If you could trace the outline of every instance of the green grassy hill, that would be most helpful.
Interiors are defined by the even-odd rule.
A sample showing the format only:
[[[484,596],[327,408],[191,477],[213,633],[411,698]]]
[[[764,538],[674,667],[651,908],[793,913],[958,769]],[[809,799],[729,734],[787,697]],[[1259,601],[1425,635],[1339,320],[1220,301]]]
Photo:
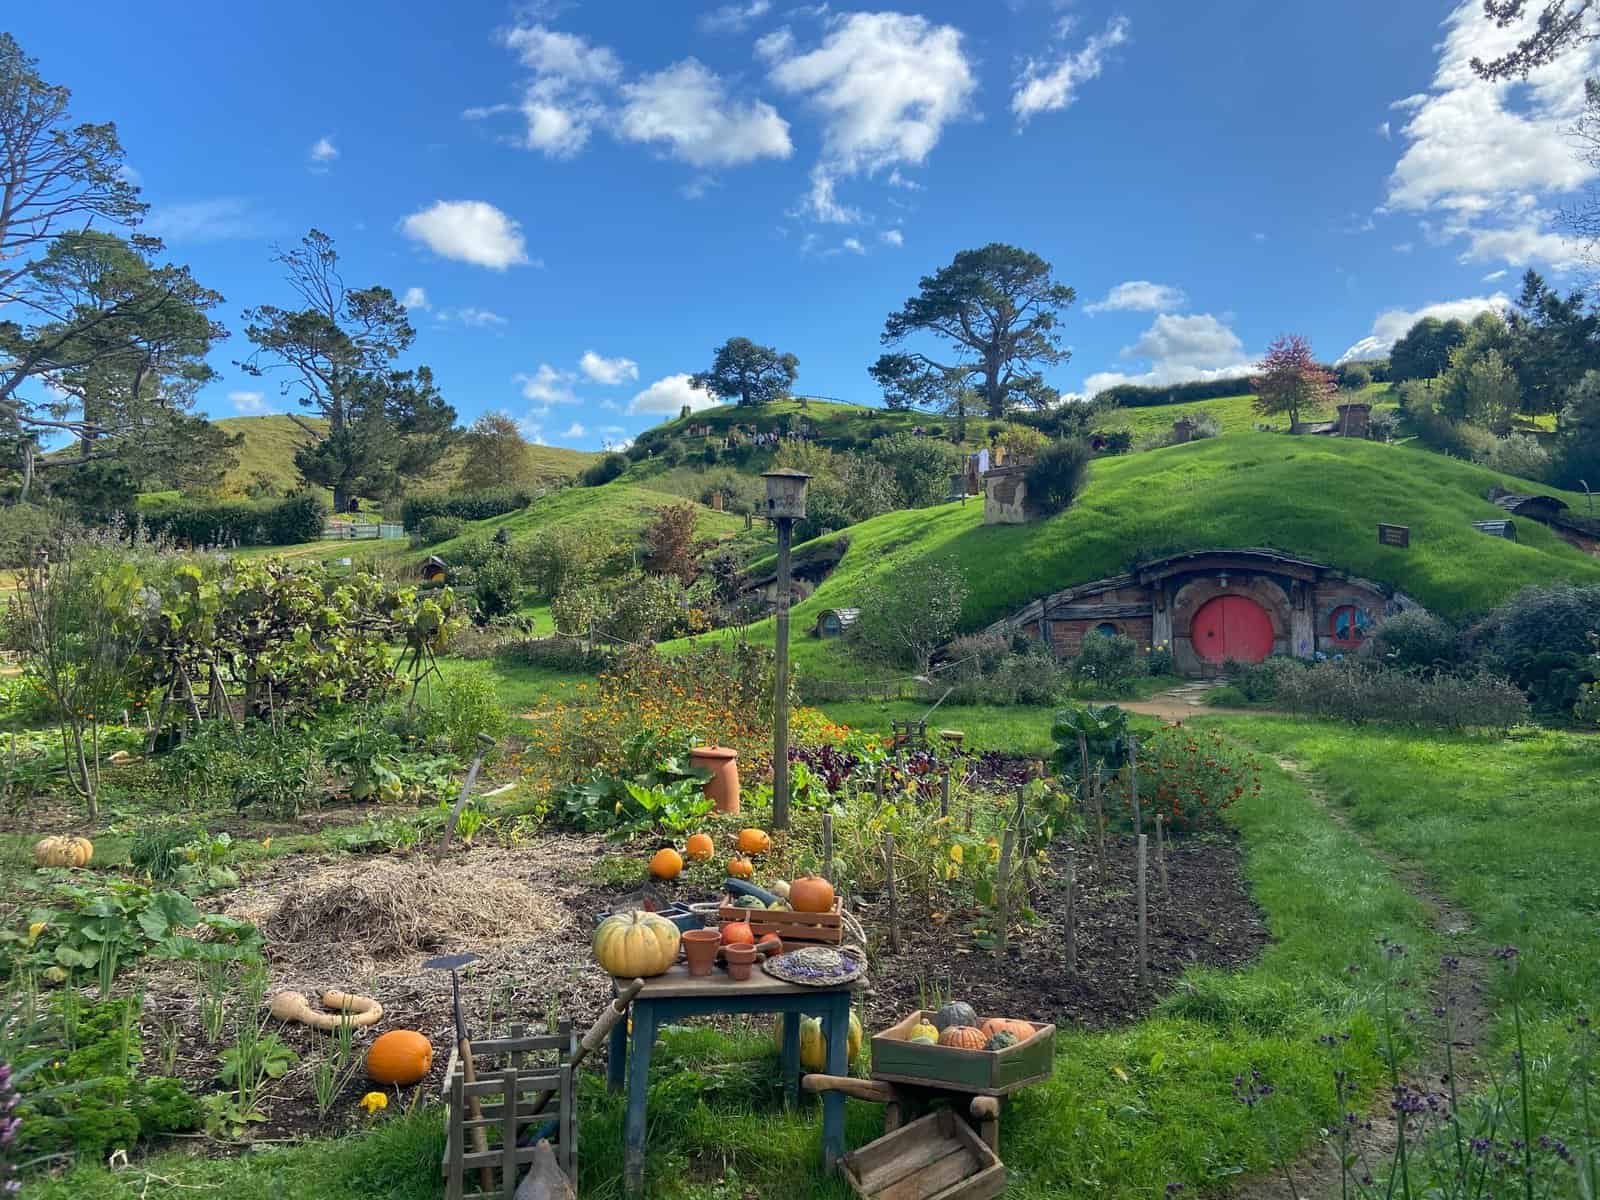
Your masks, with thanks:
[[[1411,447],[1251,432],[1097,462],[1086,491],[1071,511],[1026,526],[984,526],[980,501],[892,513],[852,527],[841,566],[794,613],[794,629],[807,630],[821,609],[855,604],[863,584],[919,560],[948,559],[961,568],[970,589],[961,625],[979,629],[1042,594],[1125,571],[1138,560],[1209,546],[1272,547],[1394,585],[1446,618],[1458,621],[1487,610],[1526,584],[1563,579],[1600,583],[1600,561],[1575,549],[1532,521],[1518,521],[1519,544],[1476,533],[1470,522],[1505,516],[1483,496],[1493,483],[1526,491],[1538,486]],[[843,655],[809,637],[796,637],[797,658],[825,671],[845,669]],[[1381,521],[1411,526],[1410,549],[1379,547],[1375,527]],[[753,632],[770,638],[770,621]],[[1581,512],[1583,497],[1565,496]]]
[[[1250,432],[1260,423],[1282,429],[1289,425],[1286,417],[1264,418],[1253,407],[1256,398],[1252,393],[1215,399],[1157,406],[1117,409],[1099,424],[1104,429],[1128,429],[1136,442],[1154,434],[1168,432],[1181,416],[1206,412],[1218,419],[1224,433]],[[1332,420],[1336,415],[1336,404],[1355,400],[1379,407],[1395,407],[1394,399],[1388,384],[1372,384],[1356,395],[1341,391],[1325,409],[1307,410],[1301,420]]]
[[[226,477],[224,488],[229,493],[240,493],[260,475],[286,491],[299,485],[300,479],[293,461],[295,452],[310,440],[310,435],[286,415],[276,414],[267,416],[222,418],[214,424],[232,434],[244,434],[245,441],[239,449],[239,463]],[[531,487],[553,479],[578,474],[598,457],[595,453],[540,445],[529,445],[530,471],[523,484]],[[451,490],[457,484],[464,452],[454,446],[437,466],[431,477],[417,484],[417,491]],[[320,419],[307,419],[315,428],[325,424]]]

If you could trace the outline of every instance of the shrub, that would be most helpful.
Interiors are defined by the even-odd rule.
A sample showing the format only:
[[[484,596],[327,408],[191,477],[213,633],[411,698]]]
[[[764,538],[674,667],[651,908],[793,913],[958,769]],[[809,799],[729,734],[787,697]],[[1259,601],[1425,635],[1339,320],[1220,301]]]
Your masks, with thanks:
[[[536,496],[525,489],[500,488],[468,492],[427,494],[408,498],[401,508],[401,520],[406,532],[419,532],[424,521],[431,517],[447,517],[467,521],[485,520],[527,507]]]
[[[1083,638],[1078,654],[1073,659],[1068,669],[1075,686],[1081,688],[1090,688],[1108,695],[1121,696],[1131,693],[1134,680],[1143,673],[1137,645],[1125,636],[1091,632]]]
[[[675,504],[658,508],[644,535],[647,549],[644,561],[644,568],[652,574],[672,576],[684,584],[692,582],[697,573],[695,531],[697,512],[690,504]]]
[[[441,738],[458,754],[467,755],[475,752],[478,735],[483,734],[498,738],[509,728],[509,717],[499,703],[494,674],[486,668],[475,667],[450,675],[437,690],[425,712],[425,727],[430,735]]]
[[[952,686],[950,701],[958,704],[1043,705],[1055,703],[1066,689],[1067,673],[1047,648],[1034,641],[1020,651],[1013,651],[1004,639],[989,635],[979,635],[954,641],[949,650],[954,655],[959,645],[965,652],[968,660],[963,667],[941,674],[940,678]]]
[[[287,545],[321,539],[329,517],[328,507],[318,495],[302,493],[280,501],[265,503],[241,501],[233,502],[169,504],[140,511],[139,517],[147,533],[192,544]]]
[[[1388,665],[1405,669],[1430,670],[1449,667],[1459,659],[1458,641],[1456,632],[1438,617],[1421,610],[1413,609],[1391,615],[1383,619],[1362,648],[1363,655],[1379,660]]]
[[[455,538],[461,534],[465,528],[466,523],[459,518],[450,516],[430,516],[423,519],[416,531],[415,540],[416,544],[424,546],[432,545]]]
[[[1399,412],[1393,408],[1374,408],[1369,415],[1369,434],[1372,439],[1387,443],[1393,440],[1399,428]]]
[[[1154,648],[1147,657],[1146,666],[1149,675],[1155,677],[1173,675],[1176,670],[1175,661],[1172,651],[1163,643]]]
[[[1080,440],[1061,440],[1053,443],[1044,449],[1025,474],[1027,502],[1036,511],[1047,516],[1065,511],[1080,493],[1088,478],[1092,453],[1087,443]]]
[[[1474,460],[1499,472],[1531,480],[1543,480],[1549,473],[1552,458],[1535,436],[1523,433],[1513,433],[1501,438],[1496,438],[1485,448],[1473,451]]]
[[[1165,726],[1139,740],[1138,763],[1142,822],[1151,827],[1155,813],[1161,813],[1165,824],[1173,831],[1185,832],[1219,826],[1221,813],[1247,794],[1260,794],[1260,766],[1255,757],[1215,731],[1196,732],[1180,726]],[[1122,811],[1132,818],[1132,796],[1128,781],[1119,775],[1113,785]]]
[[[959,637],[951,641],[945,649],[943,659],[945,666],[940,672],[950,682],[978,679],[993,672],[1011,652],[1011,646],[1005,638],[997,634],[985,633]]]
[[[32,560],[36,547],[46,542],[62,524],[61,519],[45,509],[31,504],[17,504],[0,508],[0,568],[12,568],[25,566]]]
[[[1229,661],[1224,668],[1234,681],[1233,686],[1246,701],[1253,703],[1270,702],[1278,696],[1286,678],[1302,671],[1305,665],[1300,660],[1284,656],[1270,656],[1258,663],[1241,663]]]
[[[490,556],[476,567],[474,591],[480,613],[487,618],[494,618],[514,611],[519,606],[522,589],[520,573],[511,556],[502,552]]]
[[[1341,390],[1352,391],[1359,391],[1370,385],[1372,381],[1372,374],[1366,365],[1362,363],[1348,363],[1338,368],[1338,385]]]
[[[1287,711],[1359,724],[1373,719],[1417,727],[1506,729],[1528,719],[1528,701],[1511,681],[1483,670],[1469,675],[1438,674],[1430,676],[1411,671],[1383,668],[1361,663],[1323,661],[1283,677],[1275,703]]]
[[[1571,710],[1583,685],[1600,679],[1591,651],[1590,635],[1600,630],[1600,585],[1555,584],[1550,586],[1525,588],[1468,633],[1485,667],[1504,672],[1526,692],[1537,709],[1561,714]]]
[[[968,591],[964,577],[954,564],[945,562],[914,562],[887,573],[862,587],[857,599],[859,615],[846,634],[848,640],[871,658],[926,670],[934,652],[952,636]]]
[[[582,484],[590,487],[603,485],[619,477],[628,467],[629,459],[621,454],[612,452],[605,455],[596,463],[584,471],[580,477]]]
[[[924,507],[941,502],[948,492],[949,478],[954,468],[955,456],[950,446],[933,438],[919,437],[908,432],[901,432],[876,440],[871,447],[871,455],[892,472],[901,507]]]

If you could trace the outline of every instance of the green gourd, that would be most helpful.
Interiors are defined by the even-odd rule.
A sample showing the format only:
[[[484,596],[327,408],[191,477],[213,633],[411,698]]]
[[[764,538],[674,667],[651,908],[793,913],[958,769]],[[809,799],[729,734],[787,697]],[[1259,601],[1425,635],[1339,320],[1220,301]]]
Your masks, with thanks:
[[[1017,1044],[1018,1040],[1015,1034],[1007,1031],[994,1033],[987,1041],[984,1048],[988,1051],[998,1051]]]
[[[951,1001],[940,1007],[933,1017],[933,1023],[941,1032],[952,1026],[976,1026],[978,1022],[977,1014],[971,1005],[958,1001]]]

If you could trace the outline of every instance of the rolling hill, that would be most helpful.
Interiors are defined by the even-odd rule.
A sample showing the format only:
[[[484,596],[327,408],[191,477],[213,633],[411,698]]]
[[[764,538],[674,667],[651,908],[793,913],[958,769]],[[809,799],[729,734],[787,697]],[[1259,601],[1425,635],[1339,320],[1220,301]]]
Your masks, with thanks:
[[[1447,619],[1461,621],[1491,608],[1524,585],[1561,580],[1600,583],[1600,563],[1531,521],[1518,521],[1519,543],[1483,536],[1470,522],[1505,516],[1483,496],[1494,483],[1522,491],[1550,489],[1408,446],[1250,432],[1096,462],[1087,488],[1073,508],[1054,517],[1023,526],[984,526],[981,501],[891,513],[849,528],[849,546],[834,573],[794,610],[794,629],[807,630],[822,609],[855,605],[863,585],[921,561],[948,560],[962,572],[969,586],[961,628],[978,629],[1044,593],[1124,572],[1135,562],[1173,552],[1215,546],[1269,547],[1319,561],[1398,587]],[[796,636],[796,660],[822,672],[848,669],[833,645]],[[1378,546],[1375,525],[1381,521],[1411,526],[1409,550]],[[771,638],[771,621],[753,627],[752,637]],[[1564,495],[1581,512],[1584,498]]]
[[[222,418],[214,424],[232,434],[243,434],[245,439],[239,450],[239,463],[226,477],[224,488],[230,493],[243,494],[245,487],[260,477],[286,491],[299,485],[299,476],[292,460],[296,451],[310,440],[309,434],[286,415],[276,414],[267,416]],[[530,472],[522,485],[534,487],[549,480],[578,474],[598,457],[595,453],[541,445],[529,445]],[[454,446],[443,458],[431,476],[417,485],[417,491],[451,490],[458,481],[464,451]],[[318,419],[307,419],[314,427],[323,423]]]

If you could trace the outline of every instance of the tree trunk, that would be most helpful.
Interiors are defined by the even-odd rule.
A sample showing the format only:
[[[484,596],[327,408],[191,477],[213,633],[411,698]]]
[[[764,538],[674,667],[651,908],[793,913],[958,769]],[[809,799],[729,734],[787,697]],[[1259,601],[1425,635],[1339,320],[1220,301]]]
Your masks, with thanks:
[[[1004,400],[1004,391],[1000,382],[1000,366],[985,368],[984,390],[987,414],[991,420],[1003,419],[1005,407]]]
[[[346,513],[347,509],[348,494],[343,484],[335,484],[332,490],[333,498],[333,508],[335,516]]]

